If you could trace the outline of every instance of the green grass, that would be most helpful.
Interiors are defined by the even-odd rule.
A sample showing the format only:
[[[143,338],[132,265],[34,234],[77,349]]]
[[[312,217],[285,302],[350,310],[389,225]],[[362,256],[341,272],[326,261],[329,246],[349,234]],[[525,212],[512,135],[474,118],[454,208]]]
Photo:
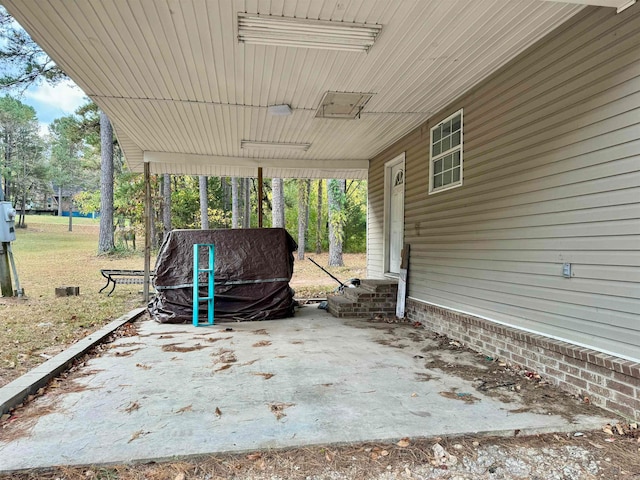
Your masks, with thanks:
[[[17,229],[17,239],[12,245],[20,283],[26,294],[23,298],[0,298],[0,386],[4,384],[60,351],[66,346],[89,334],[115,318],[142,304],[139,285],[119,285],[111,298],[97,292],[106,282],[100,274],[100,268],[142,269],[144,261],[141,251],[125,257],[97,256],[98,222],[92,219],[74,219],[73,232],[68,232],[68,219],[49,216],[27,217],[27,229]],[[80,286],[80,297],[55,297],[55,288],[60,286]]]

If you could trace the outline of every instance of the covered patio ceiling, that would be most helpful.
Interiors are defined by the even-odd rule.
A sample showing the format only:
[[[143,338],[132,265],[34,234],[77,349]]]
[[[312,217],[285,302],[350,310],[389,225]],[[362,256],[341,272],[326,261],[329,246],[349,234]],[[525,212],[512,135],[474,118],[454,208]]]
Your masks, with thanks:
[[[271,0],[103,0],[99,2],[47,0],[4,0],[5,7],[64,70],[110,117],[131,171],[142,172],[144,162],[149,162],[151,173],[195,174],[218,176],[255,176],[259,166],[267,177],[340,178],[366,178],[369,160],[584,7],[585,3],[622,7],[630,0],[598,0],[567,3],[538,0]],[[382,26],[373,46],[364,52],[241,43],[238,38],[238,13]],[[316,118],[316,113],[326,92],[356,92],[373,94],[356,119]],[[298,148],[241,145],[242,141],[306,145]],[[291,115],[271,115],[268,106],[290,105]]]

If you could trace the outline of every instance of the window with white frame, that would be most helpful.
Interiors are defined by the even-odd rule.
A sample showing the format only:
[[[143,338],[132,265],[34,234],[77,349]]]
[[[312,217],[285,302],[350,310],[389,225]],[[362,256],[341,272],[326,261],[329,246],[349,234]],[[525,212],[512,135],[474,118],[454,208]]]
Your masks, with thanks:
[[[463,171],[463,110],[461,109],[435,126],[431,129],[430,146],[431,150],[430,161],[430,178],[429,193],[433,193],[462,185]]]

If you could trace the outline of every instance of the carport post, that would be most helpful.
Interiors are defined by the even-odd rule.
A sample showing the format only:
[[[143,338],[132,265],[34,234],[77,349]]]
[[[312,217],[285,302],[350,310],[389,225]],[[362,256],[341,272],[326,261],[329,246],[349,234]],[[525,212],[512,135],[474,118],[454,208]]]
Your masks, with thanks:
[[[258,167],[258,185],[257,189],[258,203],[257,201],[258,209],[258,227],[261,228],[263,227],[263,172],[262,167]]]
[[[150,265],[151,243],[150,230],[151,232],[151,196],[150,173],[150,167],[149,162],[144,162],[144,183],[145,187],[144,208],[145,243],[144,250],[144,271],[143,298],[145,303],[149,303],[150,281]]]

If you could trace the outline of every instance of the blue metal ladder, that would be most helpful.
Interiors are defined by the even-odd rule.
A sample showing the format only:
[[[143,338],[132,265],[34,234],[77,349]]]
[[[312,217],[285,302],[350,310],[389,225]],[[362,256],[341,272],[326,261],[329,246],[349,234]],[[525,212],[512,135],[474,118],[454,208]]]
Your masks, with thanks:
[[[199,305],[201,301],[207,301],[207,313],[208,325],[214,325],[214,264],[215,252],[213,244],[193,244],[193,250],[194,263],[193,270],[193,325],[197,327],[206,324],[199,322]],[[199,273],[207,273],[207,295],[204,297],[199,297]],[[200,252],[201,247],[206,249],[208,256],[208,267],[203,269],[199,268]]]

